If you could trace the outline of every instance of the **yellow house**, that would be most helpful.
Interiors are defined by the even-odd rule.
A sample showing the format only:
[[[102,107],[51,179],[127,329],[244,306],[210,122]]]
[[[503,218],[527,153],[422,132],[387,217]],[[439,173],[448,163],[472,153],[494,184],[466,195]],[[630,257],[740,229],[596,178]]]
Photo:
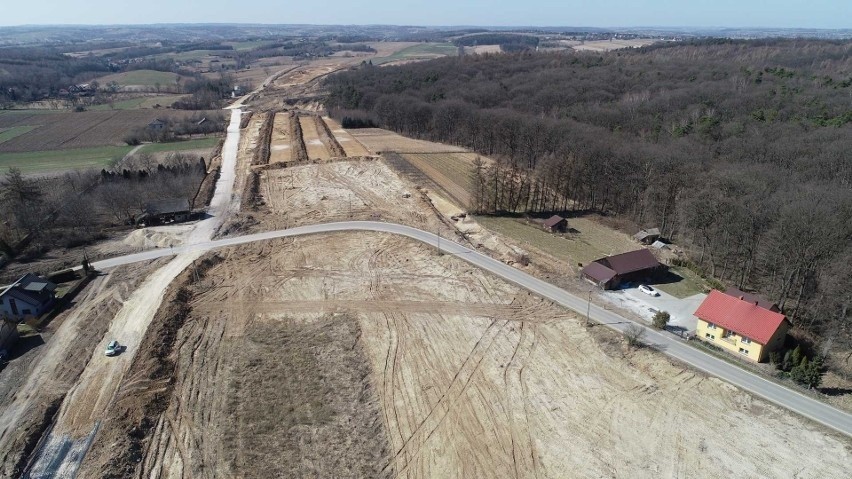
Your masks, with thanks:
[[[700,339],[733,353],[744,356],[756,362],[763,362],[770,352],[782,347],[790,324],[784,315],[761,306],[757,301],[746,301],[743,296],[737,297],[714,290],[708,296],[694,314],[698,318],[696,336]]]

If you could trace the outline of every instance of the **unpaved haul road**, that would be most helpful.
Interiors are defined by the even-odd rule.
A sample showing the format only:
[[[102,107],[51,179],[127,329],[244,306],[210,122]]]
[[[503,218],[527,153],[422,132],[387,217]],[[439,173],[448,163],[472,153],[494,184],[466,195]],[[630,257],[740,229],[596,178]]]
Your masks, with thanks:
[[[24,478],[73,478],[77,471],[96,433],[99,422],[115,396],[122,379],[128,370],[140,343],[161,302],[168,285],[187,267],[204,252],[204,248],[176,249],[158,257],[175,255],[174,259],[153,273],[127,301],[110,324],[109,330],[100,347],[96,349],[79,379],[64,400],[51,430],[36,453]],[[232,198],[236,168],[241,110],[233,108],[227,138],[223,146],[221,174],[208,210],[209,217],[197,223],[189,234],[187,245],[209,244],[211,238],[235,204]],[[126,348],[118,357],[105,357],[104,350],[107,342],[114,339]]]
[[[429,244],[541,296],[584,315],[589,307],[588,301],[483,254],[428,232],[399,224],[363,221],[352,221],[305,226],[198,243],[177,247],[172,250],[156,250],[114,258],[94,263],[95,268],[102,269],[142,261],[147,261],[173,254],[199,254],[213,249],[272,239],[304,235],[348,231],[371,231],[401,235]],[[774,403],[852,437],[852,416],[817,400],[751,373],[716,357],[703,352],[674,337],[639,325],[645,329],[644,342],[668,355]],[[596,305],[592,304],[589,310],[591,319],[621,333],[629,326],[637,323]]]

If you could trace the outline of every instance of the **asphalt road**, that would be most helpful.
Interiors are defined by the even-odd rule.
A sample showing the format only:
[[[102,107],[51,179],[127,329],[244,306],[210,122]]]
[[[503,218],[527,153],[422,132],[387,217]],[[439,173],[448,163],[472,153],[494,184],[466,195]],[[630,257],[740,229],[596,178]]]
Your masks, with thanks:
[[[431,233],[407,226],[391,223],[360,221],[350,221],[306,226],[223,239],[207,241],[170,248],[165,248],[94,262],[95,269],[103,269],[193,251],[207,251],[219,248],[278,238],[343,231],[372,231],[401,235],[429,244],[545,298],[585,315],[589,306],[588,301],[483,254]],[[643,342],[674,358],[812,420],[852,437],[852,415],[846,413],[810,397],[751,373],[741,368],[686,344],[679,338],[639,325],[645,329]],[[593,304],[589,310],[591,319],[617,331],[623,331],[635,322]]]

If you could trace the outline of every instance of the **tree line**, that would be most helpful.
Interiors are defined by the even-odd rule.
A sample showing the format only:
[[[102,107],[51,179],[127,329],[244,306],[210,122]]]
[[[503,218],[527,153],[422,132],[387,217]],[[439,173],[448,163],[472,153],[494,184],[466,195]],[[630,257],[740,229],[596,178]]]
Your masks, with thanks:
[[[127,227],[134,216],[140,214],[145,203],[165,198],[180,198],[193,199],[206,173],[206,162],[196,155],[173,153],[161,160],[149,154],[141,153],[117,162],[113,167],[101,171],[81,170],[54,177],[26,177],[18,169],[10,168],[0,179],[0,212],[5,220],[0,227],[0,253],[25,259],[37,257],[52,249],[73,247],[92,243],[106,238],[111,230]]]
[[[852,346],[852,331],[849,306],[852,289],[852,161],[848,158],[851,145],[852,43],[809,40],[728,41],[710,40],[601,53],[561,52],[465,56],[383,68],[365,66],[327,78],[328,108],[347,117],[348,124],[378,125],[406,135],[463,146],[495,159],[494,165],[476,164],[475,210],[486,213],[564,213],[589,211],[626,217],[641,226],[659,226],[665,236],[683,245],[694,265],[727,284],[758,291],[778,303],[800,330],[817,335],[826,349]]]

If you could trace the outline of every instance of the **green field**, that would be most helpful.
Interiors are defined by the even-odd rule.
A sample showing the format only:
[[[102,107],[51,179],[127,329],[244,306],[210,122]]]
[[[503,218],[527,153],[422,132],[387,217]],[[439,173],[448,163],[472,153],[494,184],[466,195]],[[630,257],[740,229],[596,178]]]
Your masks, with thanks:
[[[38,127],[36,126],[17,126],[4,129],[0,129],[0,143],[10,140],[16,137],[24,134]]]
[[[245,41],[223,42],[227,45],[231,45],[236,51],[245,51],[253,49],[272,44],[274,42],[262,40],[255,40],[253,41]]]
[[[210,137],[206,138],[168,143],[159,143],[147,144],[139,152],[153,153],[174,152],[180,151],[197,150],[210,148],[214,148],[221,139],[217,137]]]
[[[133,148],[129,146],[118,147],[114,146],[104,146],[106,147],[87,148],[51,151],[41,151],[21,153],[6,153],[0,154],[0,172],[12,167],[17,167],[25,174],[36,174],[86,168],[102,168],[109,165],[113,159],[123,157]]]
[[[172,85],[176,84],[177,74],[169,72],[164,72],[152,70],[137,70],[127,72],[109,75],[97,79],[102,86],[113,81],[117,82],[120,86],[143,86],[154,87],[158,83],[162,86]]]
[[[689,269],[681,267],[670,266],[668,271],[682,278],[680,281],[668,283],[655,283],[654,287],[674,296],[680,298],[684,298],[708,291],[709,288],[704,280],[698,275]]]
[[[132,146],[103,146],[105,147],[86,148],[50,151],[41,151],[21,153],[0,153],[0,175],[12,166],[18,168],[25,174],[40,174],[87,168],[103,168],[108,166],[116,159],[122,158],[132,150]],[[202,139],[165,143],[147,144],[142,147],[139,152],[160,153],[214,148],[220,139],[216,136]]]
[[[379,65],[395,61],[401,60],[433,57],[437,55],[442,56],[456,56],[458,53],[458,49],[455,45],[448,43],[423,43],[408,47],[394,53],[387,57],[376,58],[372,60],[373,64]]]
[[[522,219],[502,217],[476,216],[476,220],[485,228],[520,242],[532,246],[574,265],[581,263],[585,265],[601,257],[632,251],[641,248],[628,235],[607,227],[591,219],[581,217],[568,219],[568,225],[572,232],[564,235],[553,235],[537,225],[528,223]]]
[[[94,105],[87,108],[92,111],[117,110],[149,109],[154,107],[154,105],[158,104],[164,107],[170,105],[176,101],[187,95],[162,95],[164,96],[143,97],[133,98],[114,102],[112,105],[106,104]]]

